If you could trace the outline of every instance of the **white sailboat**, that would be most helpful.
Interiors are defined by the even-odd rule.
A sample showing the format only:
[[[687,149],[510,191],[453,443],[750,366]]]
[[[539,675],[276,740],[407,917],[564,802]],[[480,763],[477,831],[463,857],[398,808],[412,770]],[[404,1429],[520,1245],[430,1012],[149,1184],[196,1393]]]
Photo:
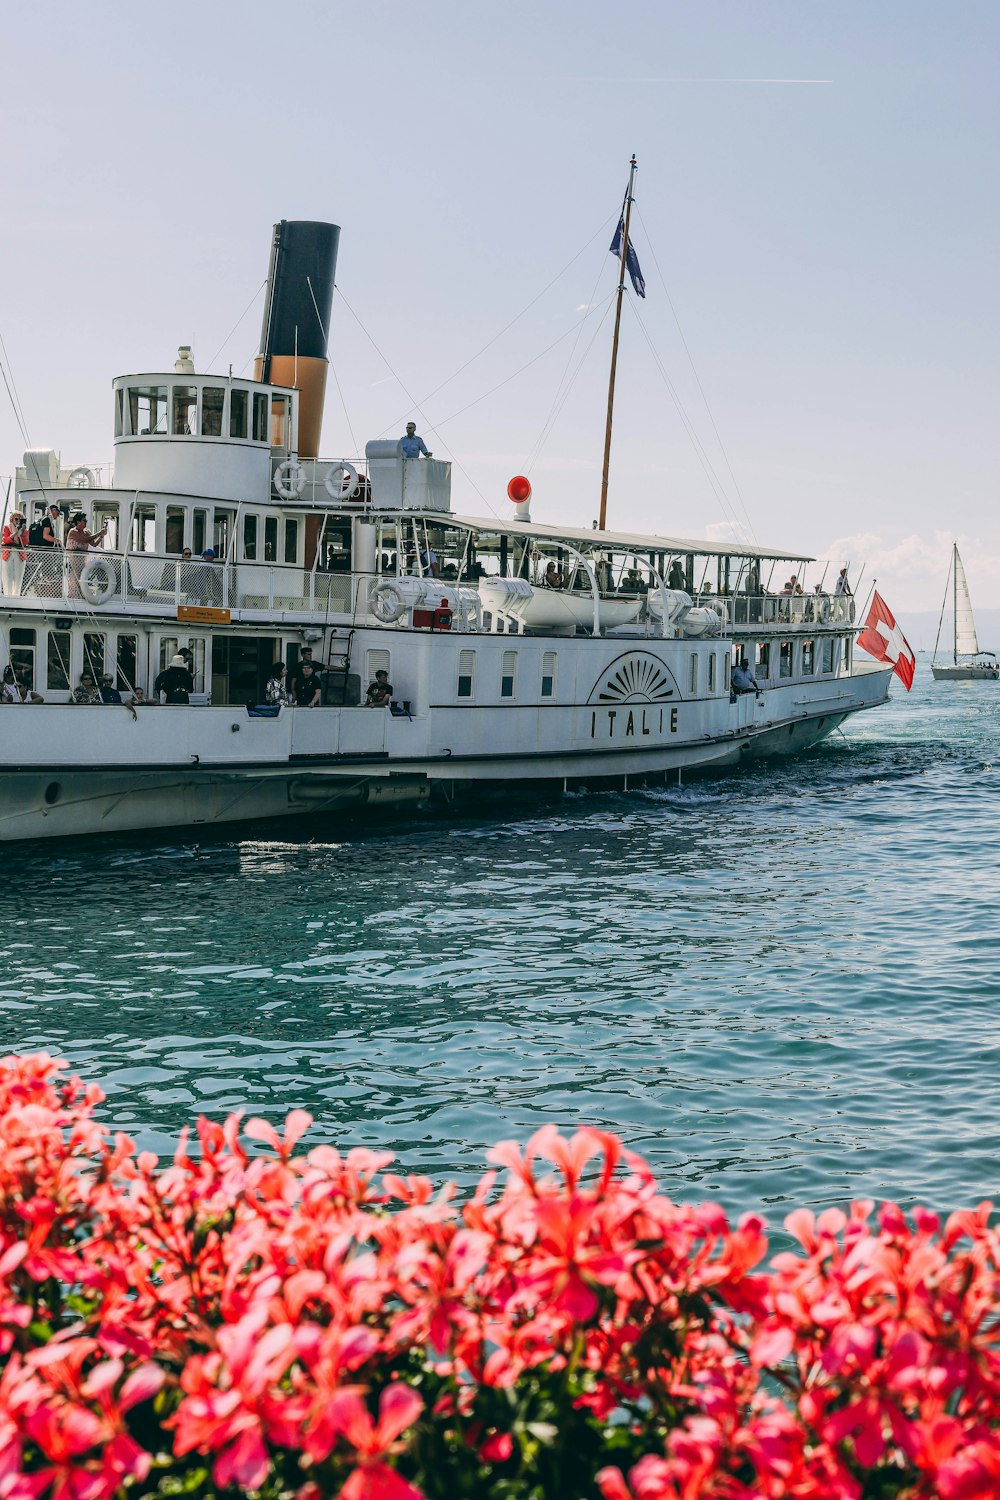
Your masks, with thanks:
[[[953,550],[942,607],[932,663],[932,674],[936,681],[956,681],[996,680],[1000,675],[1000,666],[994,653],[982,651],[979,646],[971,600],[965,570],[957,546],[953,542]],[[938,662],[938,650],[945,609],[951,592],[953,611],[953,660]]]

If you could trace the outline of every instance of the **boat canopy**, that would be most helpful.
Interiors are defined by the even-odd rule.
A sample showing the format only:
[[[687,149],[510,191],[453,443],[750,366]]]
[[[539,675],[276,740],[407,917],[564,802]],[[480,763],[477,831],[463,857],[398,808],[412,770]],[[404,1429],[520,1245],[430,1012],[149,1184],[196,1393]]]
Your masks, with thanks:
[[[653,551],[675,555],[694,554],[700,556],[731,557],[737,556],[763,560],[805,563],[813,561],[812,555],[794,553],[783,549],[763,548],[735,540],[720,545],[703,540],[683,539],[658,535],[551,525],[531,520],[490,521],[482,517],[459,516],[452,514],[445,517],[445,524],[468,528],[486,535],[494,534],[551,541],[555,546],[562,540],[591,547],[647,553]]]

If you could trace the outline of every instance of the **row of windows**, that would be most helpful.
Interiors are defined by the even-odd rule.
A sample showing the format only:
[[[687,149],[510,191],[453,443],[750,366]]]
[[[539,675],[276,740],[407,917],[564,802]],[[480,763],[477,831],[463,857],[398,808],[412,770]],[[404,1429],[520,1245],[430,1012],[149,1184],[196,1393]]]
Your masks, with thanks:
[[[292,398],[283,395],[228,386],[199,386],[182,384],[120,388],[116,391],[115,436],[200,436],[269,442],[273,447],[287,447]]]

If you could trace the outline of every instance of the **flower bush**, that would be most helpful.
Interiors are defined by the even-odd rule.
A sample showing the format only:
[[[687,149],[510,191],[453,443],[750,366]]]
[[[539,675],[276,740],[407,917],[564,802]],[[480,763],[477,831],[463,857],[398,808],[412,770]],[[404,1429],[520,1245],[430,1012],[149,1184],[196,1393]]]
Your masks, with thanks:
[[[263,1120],[200,1121],[166,1166],[94,1117],[103,1096],[42,1055],[0,1061],[0,1500],[105,1500],[113,1495],[240,1494],[357,1500],[541,1500],[827,1500],[898,1497],[979,1500],[1000,1495],[998,1240],[987,1205],[949,1218],[862,1203],[785,1220],[798,1248],[770,1260],[763,1222],[750,1215],[733,1228],[718,1205],[678,1206],[660,1193],[646,1164],[612,1136],[586,1128],[567,1140],[546,1126],[523,1149],[503,1141],[472,1197],[388,1171],[388,1154],[323,1146],[296,1151],[311,1119],[293,1110],[280,1135]]]

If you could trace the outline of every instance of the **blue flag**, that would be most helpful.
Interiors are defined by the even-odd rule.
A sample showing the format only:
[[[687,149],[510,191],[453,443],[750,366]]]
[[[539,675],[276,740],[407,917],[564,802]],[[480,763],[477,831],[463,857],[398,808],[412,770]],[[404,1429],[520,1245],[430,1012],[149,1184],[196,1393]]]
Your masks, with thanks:
[[[635,292],[639,297],[645,298],[645,283],[632,242],[629,239],[626,255],[626,266]],[[620,259],[624,229],[624,214],[619,222],[617,230],[608,251],[614,254]]]

